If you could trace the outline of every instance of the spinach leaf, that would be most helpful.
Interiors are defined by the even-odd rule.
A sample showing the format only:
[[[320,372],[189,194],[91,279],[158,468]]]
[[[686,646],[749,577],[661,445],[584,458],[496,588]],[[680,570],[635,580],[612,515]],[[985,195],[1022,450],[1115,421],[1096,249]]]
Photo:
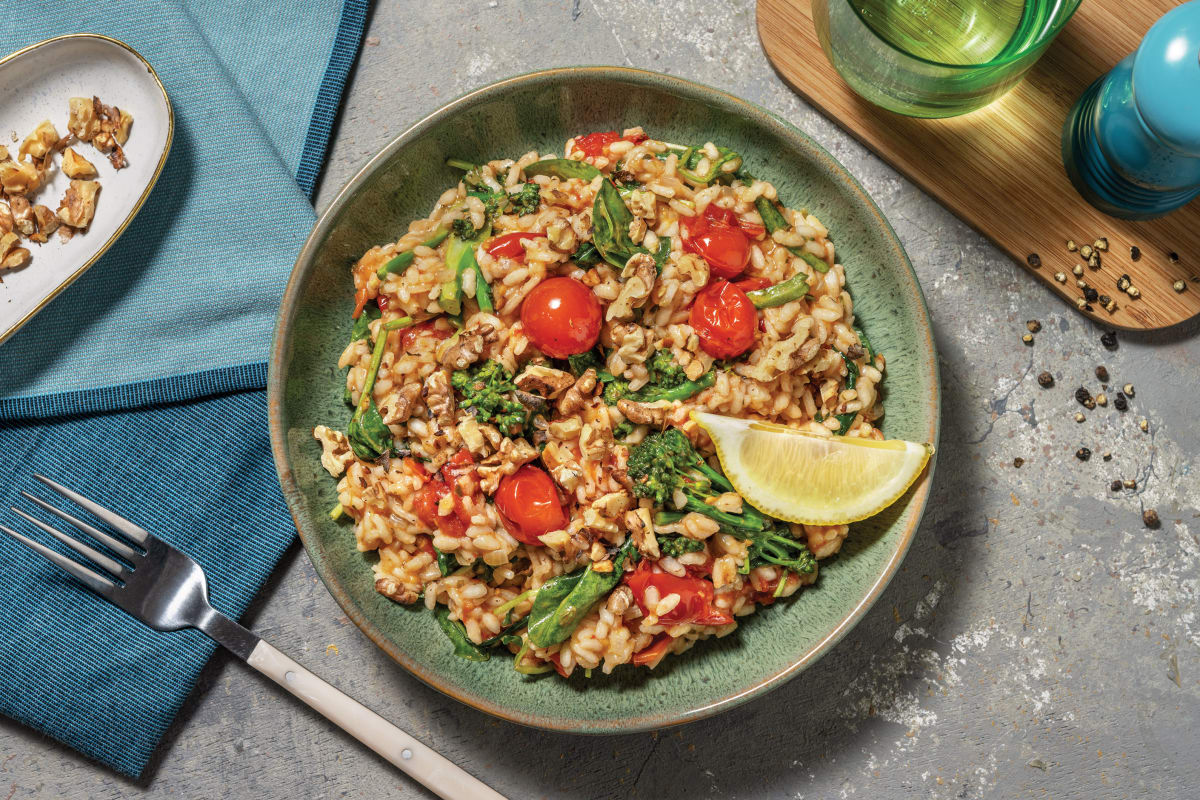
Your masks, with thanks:
[[[859,371],[857,364],[848,358],[843,353],[839,353],[845,363],[847,370],[847,376],[845,384],[845,389],[851,389],[855,388]],[[839,423],[839,429],[834,433],[837,435],[844,435],[848,432],[858,412],[849,412],[835,416]]]
[[[755,206],[769,235],[778,230],[785,230],[790,227],[782,213],[771,201],[761,196],[755,200]],[[792,254],[803,259],[807,263],[817,272],[824,273],[828,271],[829,265],[823,260],[800,247],[786,247]]]
[[[545,175],[565,180],[573,178],[577,178],[587,181],[591,181],[597,176],[602,174],[599,169],[585,162],[568,159],[545,159],[524,167],[524,171],[527,177],[539,175]]]
[[[449,609],[440,605],[435,612],[435,616],[442,630],[452,643],[454,655],[473,662],[487,662],[491,657],[470,640],[462,623],[451,619]]]
[[[680,175],[692,182],[702,184],[710,184],[722,174],[735,172],[742,162],[742,158],[739,153],[725,147],[717,146],[718,155],[717,159],[709,159],[709,165],[706,172],[700,173],[695,171],[701,160],[705,159],[705,154],[700,148],[688,147],[679,158],[677,170]],[[721,168],[726,165],[736,162],[736,166],[727,171]]]
[[[459,564],[456,557],[451,553],[447,553],[435,548],[436,560],[439,568],[440,574],[444,577],[448,576],[459,569]]]
[[[579,571],[570,574],[558,576],[549,580],[539,589],[528,617],[529,623],[528,635],[530,640],[539,646],[547,646],[563,639],[554,638],[557,631],[554,618],[560,604],[571,592],[583,577],[585,571]],[[544,640],[548,644],[540,644]]]
[[[623,269],[631,257],[638,253],[647,253],[646,249],[634,244],[629,235],[629,230],[633,217],[611,181],[605,180],[596,196],[593,211],[593,243],[604,260],[618,269]]]
[[[608,572],[596,572],[591,564],[584,570],[568,593],[564,596],[551,613],[540,620],[537,629],[531,624],[528,631],[529,639],[535,646],[548,647],[566,640],[594,605],[611,591],[620,581],[624,571],[624,563],[633,553],[633,542],[630,538],[612,559],[612,569]],[[535,611],[531,611],[530,618],[533,618],[538,605],[543,599],[544,586],[535,600]],[[550,601],[543,605],[543,611]]]
[[[501,644],[507,645],[512,639],[516,631],[523,627],[528,619],[528,615],[518,619],[503,627],[501,632],[483,641],[478,647],[485,648],[492,647]],[[520,641],[519,635],[516,640]]]
[[[372,395],[373,388],[386,347],[386,342],[390,331],[413,324],[412,318],[406,316],[380,326],[368,371],[363,386],[358,405],[347,429],[347,437],[353,451],[358,458],[365,460],[374,460],[392,448],[393,441],[391,432],[375,407]]]
[[[666,264],[670,254],[672,246],[671,239],[665,236],[659,239],[658,249],[654,256],[656,271],[660,274]]]
[[[593,243],[587,242],[582,244],[571,259],[580,267],[587,268],[597,264],[602,260],[599,252]]]

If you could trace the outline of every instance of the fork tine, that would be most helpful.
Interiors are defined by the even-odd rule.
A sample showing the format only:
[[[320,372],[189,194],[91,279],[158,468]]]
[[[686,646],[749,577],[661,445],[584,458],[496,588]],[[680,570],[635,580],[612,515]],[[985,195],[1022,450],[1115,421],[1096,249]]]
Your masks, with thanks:
[[[52,536],[84,557],[94,562],[114,577],[123,578],[128,574],[127,568],[99,551],[14,507],[10,507],[12,511]]]
[[[116,588],[114,584],[103,579],[100,575],[85,567],[5,526],[0,525],[0,530],[22,543],[68,573],[87,586],[103,596],[109,597]]]
[[[34,503],[44,510],[60,518],[96,539],[126,559],[133,560],[140,554],[126,544],[83,521],[53,506],[28,492],[20,491],[21,496]]]
[[[39,474],[34,474],[33,477],[60,494],[74,502],[138,544],[145,545],[152,536],[149,532],[122,517],[75,492]]]

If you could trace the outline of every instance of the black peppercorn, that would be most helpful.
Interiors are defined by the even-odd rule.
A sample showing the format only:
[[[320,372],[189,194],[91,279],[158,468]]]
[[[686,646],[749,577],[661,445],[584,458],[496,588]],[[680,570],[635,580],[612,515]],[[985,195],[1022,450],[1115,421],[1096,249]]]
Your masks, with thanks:
[[[1024,459],[1020,457],[1015,457],[1012,465],[1016,468],[1020,468],[1024,463]]]
[[[1044,371],[1037,376],[1038,383],[1043,387],[1051,387],[1054,383],[1054,379],[1051,373]]]
[[[1088,286],[1083,289],[1085,299],[1090,303],[1098,301],[1099,295],[1098,291],[1092,287]]]
[[[1116,350],[1118,346],[1117,339],[1115,331],[1107,331],[1100,338],[1101,343],[1107,350]]]
[[[1041,267],[1041,261],[1040,256],[1036,253],[1032,253],[1027,256],[1027,262],[1031,267],[1036,268]]]
[[[1075,399],[1082,405],[1086,406],[1088,402],[1093,400],[1093,399],[1090,393],[1086,388],[1081,386],[1075,392]]]
[[[1091,456],[1091,452],[1089,448],[1085,447],[1080,447],[1076,452],[1076,458],[1082,461],[1087,461]]]
[[[1128,408],[1128,403],[1126,397],[1123,393],[1119,392],[1114,400],[1114,406],[1118,411],[1125,412]]]
[[[1173,251],[1168,253],[1168,257],[1171,262],[1178,262],[1180,259],[1179,255]]]
[[[1159,527],[1160,521],[1158,514],[1154,509],[1148,509],[1143,512],[1143,520],[1145,527],[1153,529]]]
[[[1122,484],[1120,480],[1113,480],[1110,485],[1110,490],[1114,492],[1120,491],[1122,487]]]
[[[1130,247],[1130,257],[1132,261],[1138,261],[1141,257],[1141,252],[1139,247],[1135,245]]]
[[[1095,369],[1096,378],[1102,383],[1109,383],[1109,373],[1106,367],[1102,365],[1098,365]]]

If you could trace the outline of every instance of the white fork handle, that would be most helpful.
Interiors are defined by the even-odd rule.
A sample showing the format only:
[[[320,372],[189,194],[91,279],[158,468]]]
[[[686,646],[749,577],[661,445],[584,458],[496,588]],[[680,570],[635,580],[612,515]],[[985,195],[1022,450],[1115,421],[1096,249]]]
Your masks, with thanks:
[[[274,681],[371,749],[445,800],[507,800],[504,797],[385,719],[321,679],[265,641],[259,641],[246,662]]]

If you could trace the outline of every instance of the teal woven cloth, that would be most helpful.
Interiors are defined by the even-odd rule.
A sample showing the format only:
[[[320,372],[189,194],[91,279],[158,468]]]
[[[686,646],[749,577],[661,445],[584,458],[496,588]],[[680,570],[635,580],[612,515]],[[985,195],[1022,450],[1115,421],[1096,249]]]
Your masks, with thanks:
[[[240,617],[295,537],[282,500],[268,443],[265,396],[266,360],[279,298],[296,255],[315,218],[310,200],[345,83],[359,47],[366,16],[366,0],[265,0],[235,4],[219,0],[139,0],[132,2],[5,0],[0,28],[0,54],[64,32],[104,33],[132,45],[155,67],[169,94],[177,117],[173,149],[156,188],[138,217],[111,251],[0,349],[0,507],[33,507],[16,494],[23,489],[39,492],[33,473],[51,475],[184,549],[207,569],[214,606]],[[98,598],[8,537],[0,535],[0,711],[129,776],[141,775],[216,646],[197,632],[156,633]],[[66,551],[54,541],[4,510],[0,522]],[[128,158],[139,158],[135,138],[130,138]]]

